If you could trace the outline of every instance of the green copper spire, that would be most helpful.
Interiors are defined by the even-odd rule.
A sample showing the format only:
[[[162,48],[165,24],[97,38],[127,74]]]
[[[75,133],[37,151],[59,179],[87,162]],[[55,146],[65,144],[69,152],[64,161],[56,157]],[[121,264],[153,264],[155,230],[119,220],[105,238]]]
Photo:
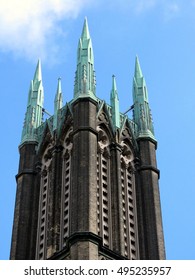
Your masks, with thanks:
[[[37,64],[36,71],[35,72],[33,81],[36,82],[42,81],[42,78],[41,65],[40,59],[39,59]]]
[[[138,128],[138,133],[137,138],[150,138],[156,141],[154,136],[154,132],[152,119],[151,112],[149,107],[148,94],[145,80],[143,76],[138,58],[139,57],[136,57],[135,68],[135,72],[133,82],[133,91],[134,111],[134,122],[137,124]]]
[[[41,63],[39,59],[36,69],[34,77],[35,78],[31,81],[30,86],[28,98],[27,110],[25,116],[24,124],[22,134],[22,138],[21,143],[23,143],[27,141],[36,141],[37,137],[36,139],[35,129],[41,125],[42,123],[42,114],[44,97],[42,81],[41,67]]]
[[[94,60],[92,44],[90,36],[89,31],[87,20],[87,18],[85,18],[82,34],[80,39],[79,39],[77,55],[77,68],[75,76],[74,95],[74,99],[82,97],[90,97],[96,100],[95,92],[96,90],[95,72],[94,69]]]
[[[143,76],[139,61],[138,56],[136,56],[135,68],[135,72],[134,76],[136,80],[138,80],[142,78],[143,78]]]
[[[115,128],[120,128],[120,120],[119,105],[118,92],[117,94],[116,79],[114,75],[112,77],[112,88],[110,96],[111,109],[112,119],[113,123]]]
[[[90,35],[88,25],[87,18],[85,17],[83,28],[81,38],[83,39],[81,40],[86,40],[90,39]]]
[[[62,95],[61,82],[61,78],[59,78],[58,81],[57,89],[55,97],[54,106],[54,110],[53,125],[53,130],[57,129],[58,118],[58,114],[59,108],[60,110],[63,106],[63,99]]]

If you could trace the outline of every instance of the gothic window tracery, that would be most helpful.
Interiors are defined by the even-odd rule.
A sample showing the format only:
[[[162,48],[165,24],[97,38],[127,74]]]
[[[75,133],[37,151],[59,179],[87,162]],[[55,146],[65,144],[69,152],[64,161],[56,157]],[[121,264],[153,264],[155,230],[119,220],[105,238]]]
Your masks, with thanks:
[[[121,146],[122,146],[121,161],[121,175],[122,197],[122,202],[124,230],[124,241],[125,257],[132,259],[138,259],[138,249],[137,232],[137,228],[136,205],[135,183],[135,179],[134,156],[130,146],[127,141],[122,141]]]
[[[37,259],[41,259],[39,260],[45,259],[46,255],[47,234],[48,216],[48,212],[52,209],[49,209],[49,195],[51,179],[51,173],[52,153],[52,146],[53,145],[49,144],[44,153],[42,158],[41,179],[40,190],[39,209],[38,224],[37,245]]]
[[[72,142],[71,137],[72,127],[71,127],[66,134],[63,144],[64,148],[62,158],[63,156],[62,173],[62,187],[61,216],[61,238],[60,236],[61,249],[65,247],[67,238],[68,238],[69,234],[69,216],[70,198],[71,178],[71,160]]]
[[[110,247],[111,242],[110,225],[111,213],[110,209],[111,205],[110,198],[111,197],[110,190],[110,156],[109,145],[110,143],[109,138],[106,132],[99,126],[97,130],[98,130],[98,142],[97,165],[97,219],[98,235],[102,236],[104,246]]]

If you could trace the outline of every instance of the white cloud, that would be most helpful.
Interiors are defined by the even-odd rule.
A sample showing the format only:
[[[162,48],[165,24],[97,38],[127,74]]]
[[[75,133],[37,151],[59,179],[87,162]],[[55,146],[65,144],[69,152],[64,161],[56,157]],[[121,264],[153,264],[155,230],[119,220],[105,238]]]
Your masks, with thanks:
[[[173,18],[174,18],[180,14],[180,10],[181,10],[179,3],[175,2],[167,4],[165,8],[164,9],[164,17],[166,21],[168,21],[172,19]]]
[[[65,18],[75,18],[83,7],[90,3],[92,0],[0,0],[0,51],[10,51],[16,54],[23,55],[30,59],[34,59],[38,57],[45,58],[49,55],[52,56],[56,52],[58,47],[55,42],[55,39],[60,33],[62,36],[63,32],[59,27],[59,21]]]
[[[59,22],[64,19],[76,18],[81,10],[92,5],[94,9],[98,8],[105,9],[105,1],[108,9],[117,9],[120,11],[124,10],[126,12],[139,16],[148,12],[158,10],[166,21],[178,15],[181,10],[181,6],[185,7],[184,0],[0,0],[0,51],[11,52],[15,55],[22,55],[33,61],[39,57],[43,60],[50,58],[50,63],[52,57],[54,61],[59,51],[59,45],[57,45],[57,39],[61,38],[63,40],[66,35],[66,28],[61,29]],[[190,0],[190,7],[195,1],[195,0]]]
[[[145,12],[151,11],[158,8],[161,12],[165,20],[169,20],[173,18],[178,15],[181,9],[181,7],[183,4],[183,0],[129,0],[133,5],[135,12],[138,14],[147,13]]]
[[[107,0],[107,6],[108,6],[113,9],[116,9],[130,13],[139,17],[150,12],[158,12],[158,14],[163,18],[161,19],[169,20],[179,15],[182,9],[186,9],[186,0]],[[189,7],[191,7],[194,3],[195,5],[195,0],[191,0],[188,6]],[[106,0],[99,0],[99,2],[102,2],[102,6],[104,1]]]
[[[158,1],[156,0],[139,0],[134,3],[135,9],[136,12],[138,13],[142,13],[146,11],[150,10],[155,7]]]
[[[162,0],[98,0],[97,2],[103,6],[104,5],[105,7],[105,3],[106,1],[106,6],[107,8],[116,9],[119,11],[124,11],[129,12],[133,14],[135,14],[135,13],[139,15],[140,14],[150,10],[155,7],[158,2]],[[95,0],[94,1],[95,3]]]

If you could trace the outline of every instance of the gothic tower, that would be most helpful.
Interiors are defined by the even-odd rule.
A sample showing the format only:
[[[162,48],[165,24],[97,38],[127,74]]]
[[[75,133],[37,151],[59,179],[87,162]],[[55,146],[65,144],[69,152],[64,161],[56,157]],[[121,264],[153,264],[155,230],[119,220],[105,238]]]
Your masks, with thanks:
[[[92,44],[86,18],[78,45],[77,60],[73,100],[63,105],[61,83],[59,78],[54,103],[54,115],[43,121],[43,91],[41,65],[39,60],[30,88],[21,142],[19,146],[20,160],[18,173],[16,177],[17,183],[17,189],[10,259],[62,259],[66,260],[75,259],[91,260],[106,259],[165,259],[165,254],[158,181],[159,177],[156,161],[156,154],[157,142],[155,138],[146,84],[137,56],[135,64],[135,72],[133,80],[133,120],[129,119],[127,115],[119,112],[119,101],[115,76],[113,76],[110,97],[110,106],[96,96],[96,81],[94,67],[94,58]]]

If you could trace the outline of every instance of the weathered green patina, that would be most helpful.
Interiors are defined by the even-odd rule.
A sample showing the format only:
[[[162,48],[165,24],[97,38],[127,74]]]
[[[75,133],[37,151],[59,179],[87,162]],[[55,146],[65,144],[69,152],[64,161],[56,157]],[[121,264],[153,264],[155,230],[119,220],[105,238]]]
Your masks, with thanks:
[[[58,79],[58,84],[55,98],[54,105],[54,109],[53,126],[53,130],[57,129],[58,123],[58,115],[59,111],[63,106],[63,98],[62,93],[61,82],[61,78]]]
[[[115,128],[120,128],[120,117],[119,106],[118,91],[117,93],[116,79],[114,75],[112,77],[112,88],[110,96],[111,111],[113,124]]]
[[[41,67],[41,63],[39,59],[34,76],[34,78],[31,82],[29,92],[27,108],[24,123],[22,134],[21,144],[27,141],[37,141],[35,130],[37,128],[42,124],[43,105],[44,99],[44,95],[42,81]]]
[[[133,80],[133,92],[134,112],[133,120],[136,123],[138,128],[136,138],[149,138],[155,141],[156,141],[154,134],[153,124],[152,119],[151,111],[149,107],[148,94],[145,79],[142,73],[138,57],[136,57],[135,68],[135,72]]]
[[[64,117],[68,109],[71,113],[72,103],[79,98],[88,97],[97,101],[100,107],[104,102],[95,96],[96,87],[94,66],[94,59],[92,45],[88,27],[87,19],[85,18],[84,24],[81,37],[79,40],[77,55],[77,65],[74,89],[74,95],[72,100],[63,107],[63,103],[61,83],[61,79],[59,77],[54,103],[54,115],[43,123],[43,89],[40,59],[38,62],[35,73],[34,78],[31,82],[29,93],[27,108],[22,135],[22,139],[21,144],[27,141],[41,141],[47,126],[49,126],[51,133],[56,130],[59,135],[63,125]],[[112,88],[110,94],[110,105],[106,104],[110,120],[112,123],[113,132],[115,133],[117,129],[121,129],[125,121],[127,120],[132,129],[135,139],[144,138],[148,138],[156,142],[155,138],[151,113],[149,106],[148,95],[145,79],[144,79],[138,58],[136,57],[134,78],[133,79],[133,120],[129,119],[127,115],[119,112],[119,101],[115,75],[112,78]]]
[[[78,98],[86,97],[90,97],[96,100],[95,91],[96,93],[96,83],[94,67],[94,58],[92,44],[90,36],[89,31],[87,20],[87,18],[85,18],[82,34],[78,44],[77,57],[77,67],[75,79],[74,92],[74,100]]]

